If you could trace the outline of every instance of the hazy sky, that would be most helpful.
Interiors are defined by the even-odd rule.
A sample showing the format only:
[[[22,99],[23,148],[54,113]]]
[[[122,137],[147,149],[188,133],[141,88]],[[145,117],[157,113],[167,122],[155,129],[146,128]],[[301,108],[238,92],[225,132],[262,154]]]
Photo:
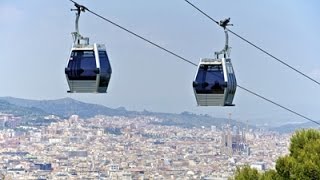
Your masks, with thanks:
[[[116,108],[122,106],[130,110],[144,110],[179,113],[183,111],[208,114],[226,118],[228,113],[232,113],[234,118],[253,122],[264,119],[275,119],[281,122],[294,121],[304,120],[238,89],[234,101],[237,107],[197,107],[192,88],[192,82],[196,72],[196,68],[142,41],[89,13],[82,14],[80,21],[80,32],[85,36],[89,36],[91,41],[106,44],[113,71],[107,94],[69,94],[64,72],[72,43],[71,33],[74,29],[75,14],[69,10],[74,5],[67,0],[52,1],[46,0],[0,0],[0,32],[2,40],[0,46],[1,54],[0,79],[1,83],[0,96],[11,96],[29,99],[54,99],[68,97],[92,103],[97,103]],[[218,20],[230,17],[233,24],[232,30],[252,41],[288,63],[320,81],[320,60],[319,56],[320,28],[320,1],[316,0],[305,1],[279,0],[261,1],[192,0],[192,2],[211,16]],[[77,1],[93,11],[122,25],[131,30],[197,63],[201,57],[213,57],[214,51],[221,50],[224,44],[224,31],[182,0],[164,0],[158,1],[142,0],[86,1]],[[239,84],[316,120],[320,120],[320,86],[302,77],[268,57],[234,36],[230,34],[231,57]]]

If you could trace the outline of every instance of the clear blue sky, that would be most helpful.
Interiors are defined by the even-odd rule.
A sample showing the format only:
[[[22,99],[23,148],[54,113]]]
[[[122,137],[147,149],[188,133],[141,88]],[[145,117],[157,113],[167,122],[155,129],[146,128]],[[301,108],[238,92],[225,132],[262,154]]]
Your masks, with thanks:
[[[208,107],[197,107],[191,85],[196,72],[196,68],[140,40],[88,13],[82,14],[80,22],[80,30],[84,36],[89,36],[91,41],[106,44],[113,71],[112,77],[107,94],[66,94],[68,88],[64,72],[72,42],[71,32],[74,31],[74,12],[69,11],[74,5],[67,0],[53,1],[31,0],[26,1],[10,0],[0,0],[0,31],[1,37],[0,96],[11,96],[30,99],[54,99],[68,97],[88,102],[101,104],[111,107],[123,106],[130,110],[144,110],[179,113],[183,111],[208,114],[225,118],[230,111],[235,118],[252,122],[269,119],[280,122],[304,120],[238,89],[236,95],[234,108]],[[320,81],[320,63],[319,54],[320,48],[319,1],[313,0],[307,2],[286,0],[282,1],[210,1],[191,1],[214,18],[218,20],[230,17],[234,25],[231,29],[238,33],[311,76]],[[92,10],[177,53],[197,63],[201,57],[213,57],[214,51],[222,49],[224,42],[224,35],[222,30],[182,0],[173,1],[169,0],[155,1],[140,0],[92,1],[77,1]],[[320,87],[279,64],[234,36],[230,34],[231,56],[239,84],[306,115],[316,120],[320,120]]]

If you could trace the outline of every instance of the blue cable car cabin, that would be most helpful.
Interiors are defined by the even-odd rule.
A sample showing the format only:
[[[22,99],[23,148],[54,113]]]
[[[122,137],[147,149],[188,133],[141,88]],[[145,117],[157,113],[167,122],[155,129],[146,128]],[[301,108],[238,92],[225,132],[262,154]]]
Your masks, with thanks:
[[[104,45],[95,44],[91,45],[76,45],[72,48],[70,56],[67,67],[65,68],[65,72],[68,83],[70,90],[67,92],[74,93],[106,93],[111,76],[112,71],[106,50]]]
[[[224,58],[220,59],[208,59],[204,58],[206,59],[201,59],[199,64],[197,73],[195,79],[193,83],[193,87],[196,99],[198,106],[233,106],[232,102],[236,89],[236,81],[230,58],[229,60]]]

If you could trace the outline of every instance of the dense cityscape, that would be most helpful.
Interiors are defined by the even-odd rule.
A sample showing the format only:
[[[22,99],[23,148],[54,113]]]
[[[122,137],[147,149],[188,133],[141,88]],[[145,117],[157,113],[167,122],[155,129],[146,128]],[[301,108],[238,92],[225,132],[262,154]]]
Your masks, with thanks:
[[[20,126],[19,132],[12,128],[3,128],[0,132],[0,166],[2,176],[8,179],[140,179],[214,179],[218,180],[227,179],[233,176],[237,166],[248,165],[262,171],[275,168],[275,162],[278,157],[288,153],[288,147],[291,134],[280,134],[272,132],[246,128],[230,127],[227,122],[221,129],[215,126],[196,128],[183,128],[175,126],[164,126],[157,124],[163,120],[153,116],[126,117],[118,116],[97,116],[93,118],[83,119],[76,114],[67,119],[61,119],[52,115],[44,119],[57,119],[48,126]],[[9,114],[2,114],[0,119],[3,127],[20,118]]]

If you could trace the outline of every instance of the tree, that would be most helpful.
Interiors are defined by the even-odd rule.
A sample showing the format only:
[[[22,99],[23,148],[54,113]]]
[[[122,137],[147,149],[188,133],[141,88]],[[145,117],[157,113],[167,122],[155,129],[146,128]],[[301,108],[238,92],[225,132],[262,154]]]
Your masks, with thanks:
[[[284,157],[278,158],[276,165],[276,170],[280,176],[286,179],[295,179],[316,180],[320,179],[320,133],[318,130],[311,129],[307,130],[303,130],[296,132],[291,139],[291,143],[289,148],[290,154]]]
[[[282,180],[282,179],[277,173],[275,170],[268,170],[270,171],[266,171],[264,174],[263,172],[259,178],[259,180]]]
[[[290,156],[291,156],[295,158],[299,158],[299,156],[302,152],[306,150],[306,148],[311,149],[307,146],[309,146],[316,142],[320,140],[320,134],[319,130],[312,129],[304,130],[297,131],[293,136],[292,135],[290,147],[289,146]],[[308,153],[308,155],[314,154],[312,153]]]
[[[267,180],[271,179],[282,180],[293,179],[316,180],[320,180],[320,131],[313,129],[309,129],[307,130],[302,130],[298,131],[293,135],[291,139],[291,143],[289,148],[290,154],[283,157],[278,158],[276,162],[276,171],[272,170],[260,174],[255,170],[247,166],[241,169],[237,168],[235,175],[235,179],[242,180],[242,176],[248,179]]]
[[[242,168],[237,167],[236,173],[235,180],[255,180],[259,179],[259,174],[257,170],[255,169],[253,169],[248,166],[245,166]]]

